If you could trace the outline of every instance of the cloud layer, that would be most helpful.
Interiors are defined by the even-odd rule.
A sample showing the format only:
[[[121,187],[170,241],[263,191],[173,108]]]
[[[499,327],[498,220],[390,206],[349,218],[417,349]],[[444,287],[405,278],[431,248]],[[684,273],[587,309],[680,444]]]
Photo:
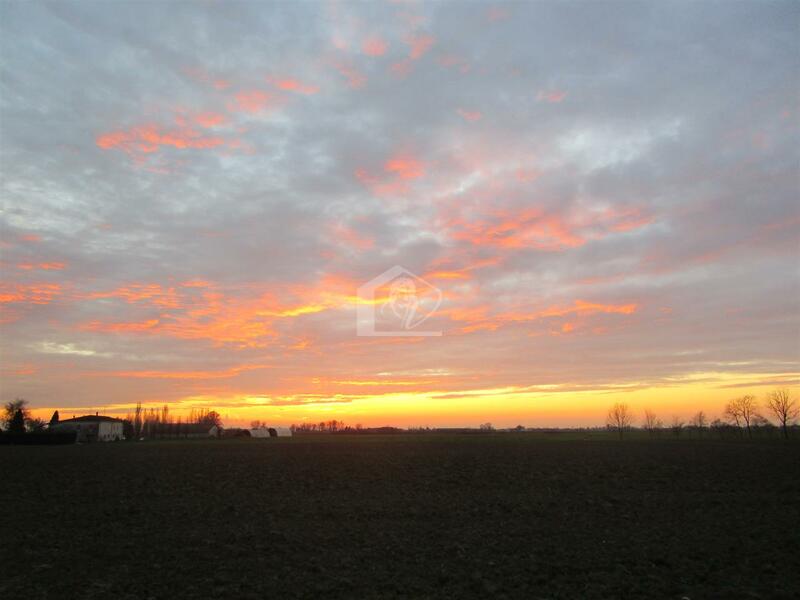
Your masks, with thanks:
[[[263,410],[359,403],[365,421],[372,401],[380,419],[380,397],[416,397],[431,421],[460,423],[458,397],[523,394],[530,409],[512,401],[521,418],[536,411],[536,393],[567,393],[669,387],[689,380],[719,387],[742,375],[747,385],[796,381],[800,351],[800,208],[798,204],[798,6],[792,3],[478,4],[225,3],[62,3],[2,5],[0,124],[3,179],[2,246],[2,396],[23,396],[44,407],[118,406],[135,402],[210,403]],[[444,300],[425,325],[443,331],[441,338],[356,337],[357,288],[396,264],[440,289]]]

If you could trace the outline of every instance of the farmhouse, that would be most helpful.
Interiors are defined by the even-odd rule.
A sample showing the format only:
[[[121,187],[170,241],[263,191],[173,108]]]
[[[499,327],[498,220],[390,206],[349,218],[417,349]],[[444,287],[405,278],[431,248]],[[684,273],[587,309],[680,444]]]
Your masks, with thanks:
[[[49,430],[55,432],[72,432],[76,433],[76,442],[108,441],[117,441],[123,439],[123,420],[115,418],[97,415],[87,415],[55,422],[53,422],[49,425]]]

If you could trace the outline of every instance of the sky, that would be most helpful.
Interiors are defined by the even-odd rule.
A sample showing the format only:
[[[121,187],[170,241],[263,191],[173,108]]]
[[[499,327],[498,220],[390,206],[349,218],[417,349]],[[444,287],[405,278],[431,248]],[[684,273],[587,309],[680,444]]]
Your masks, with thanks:
[[[788,2],[534,2],[529,3],[313,2],[5,2],[0,3],[0,261],[0,400],[24,397],[39,412],[127,414],[133,405],[217,408],[231,425],[259,418],[275,425],[337,419],[367,425],[427,426],[602,425],[610,403],[627,402],[637,416],[648,407],[665,421],[700,410],[717,417],[728,398],[800,385],[800,75],[800,4]]]

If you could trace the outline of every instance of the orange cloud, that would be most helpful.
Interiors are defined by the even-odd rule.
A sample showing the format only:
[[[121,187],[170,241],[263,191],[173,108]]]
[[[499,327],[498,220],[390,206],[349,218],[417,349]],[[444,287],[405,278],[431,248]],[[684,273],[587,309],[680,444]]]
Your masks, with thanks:
[[[616,207],[612,206],[600,209],[594,208],[577,208],[563,214],[535,208],[517,210],[497,208],[471,214],[466,218],[459,215],[460,207],[456,208],[456,214],[445,215],[443,227],[448,229],[453,240],[465,241],[475,246],[485,246],[510,249],[535,249],[545,251],[561,251],[582,246],[591,240],[601,239],[613,233],[624,233],[651,223],[655,219],[639,208],[630,206]],[[538,174],[535,170],[522,173],[526,180],[534,180]],[[517,179],[521,177],[521,172],[517,172]]]
[[[394,173],[402,179],[415,179],[424,175],[424,166],[422,162],[411,157],[398,156],[387,161],[384,166],[384,170],[388,173]]]
[[[163,289],[159,284],[132,284],[128,286],[124,286],[108,292],[100,292],[87,294],[83,298],[90,299],[119,298],[124,300],[129,303],[133,303],[145,301],[154,306],[165,308],[176,308],[180,306],[176,292],[174,288]]]
[[[217,147],[226,143],[222,137],[206,136],[190,127],[180,127],[173,129],[163,129],[159,126],[154,124],[147,124],[128,129],[102,134],[96,138],[96,145],[105,150],[119,149],[134,157],[154,153],[164,146],[180,149],[208,149]]]
[[[57,284],[42,283],[43,284],[4,284],[0,285],[0,303],[23,303],[41,305],[49,304],[55,298],[59,296],[63,293],[63,289],[61,285]]]
[[[438,270],[426,273],[423,277],[423,279],[461,279],[466,280],[471,279],[471,275],[465,271],[450,271]]]
[[[546,308],[532,311],[520,310],[511,310],[489,315],[487,306],[481,306],[474,308],[452,309],[446,312],[452,321],[464,321],[469,324],[457,330],[462,333],[469,333],[481,330],[496,330],[509,323],[529,322],[547,318],[555,318],[573,315],[584,317],[596,314],[614,314],[629,315],[635,313],[638,309],[638,304],[634,303],[620,304],[606,304],[579,300],[575,300],[572,306],[553,306]],[[561,330],[565,333],[573,331],[576,326],[572,321],[563,324]]]
[[[61,262],[51,262],[49,263],[21,263],[16,265],[18,269],[25,270],[63,270],[66,266],[66,264]]]
[[[143,322],[122,322],[106,323],[98,321],[93,321],[86,324],[81,328],[91,331],[118,333],[138,332],[154,330],[159,324],[159,319],[151,319]]]
[[[515,214],[504,211],[496,211],[486,221],[460,222],[452,234],[453,239],[465,241],[478,246],[492,246],[506,248],[531,248],[548,251],[553,251],[582,246],[587,240],[571,229],[568,223],[559,214],[548,214],[538,209],[528,209]]]
[[[150,379],[177,379],[181,380],[194,379],[213,379],[232,378],[237,376],[243,372],[258,369],[269,368],[265,365],[243,365],[222,371],[164,371],[156,370],[134,371],[115,371],[91,373],[91,375],[125,378]]]
[[[390,196],[405,193],[408,189],[408,182],[421,177],[425,175],[425,166],[422,161],[406,155],[397,155],[384,162],[382,174],[374,175],[362,168],[356,170],[355,175],[358,180],[372,191],[376,196]]]
[[[364,54],[375,57],[382,56],[385,54],[388,48],[388,44],[381,38],[377,36],[370,36],[362,43],[362,50]]]
[[[93,321],[82,325],[83,329],[100,332],[154,335],[196,340],[208,340],[217,345],[229,344],[241,347],[262,347],[275,342],[279,335],[274,325],[280,320],[296,318],[352,304],[357,300],[352,295],[357,285],[337,278],[325,277],[315,286],[287,286],[280,290],[282,298],[277,297],[278,290],[247,296],[226,293],[211,282],[193,281],[176,288],[164,288],[157,284],[135,284],[124,286],[110,292],[87,295],[86,299],[119,298],[129,303],[146,305],[150,314],[154,308],[163,311],[157,318],[148,315],[144,319],[118,322]]]

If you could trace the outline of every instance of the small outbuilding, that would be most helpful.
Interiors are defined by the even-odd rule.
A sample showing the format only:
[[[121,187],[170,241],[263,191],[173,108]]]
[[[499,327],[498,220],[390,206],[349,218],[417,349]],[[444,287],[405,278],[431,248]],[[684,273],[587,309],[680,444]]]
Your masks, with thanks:
[[[75,432],[77,442],[110,441],[118,441],[124,439],[123,430],[123,420],[111,417],[96,415],[87,415],[69,419],[51,422],[48,429],[53,432]]]

